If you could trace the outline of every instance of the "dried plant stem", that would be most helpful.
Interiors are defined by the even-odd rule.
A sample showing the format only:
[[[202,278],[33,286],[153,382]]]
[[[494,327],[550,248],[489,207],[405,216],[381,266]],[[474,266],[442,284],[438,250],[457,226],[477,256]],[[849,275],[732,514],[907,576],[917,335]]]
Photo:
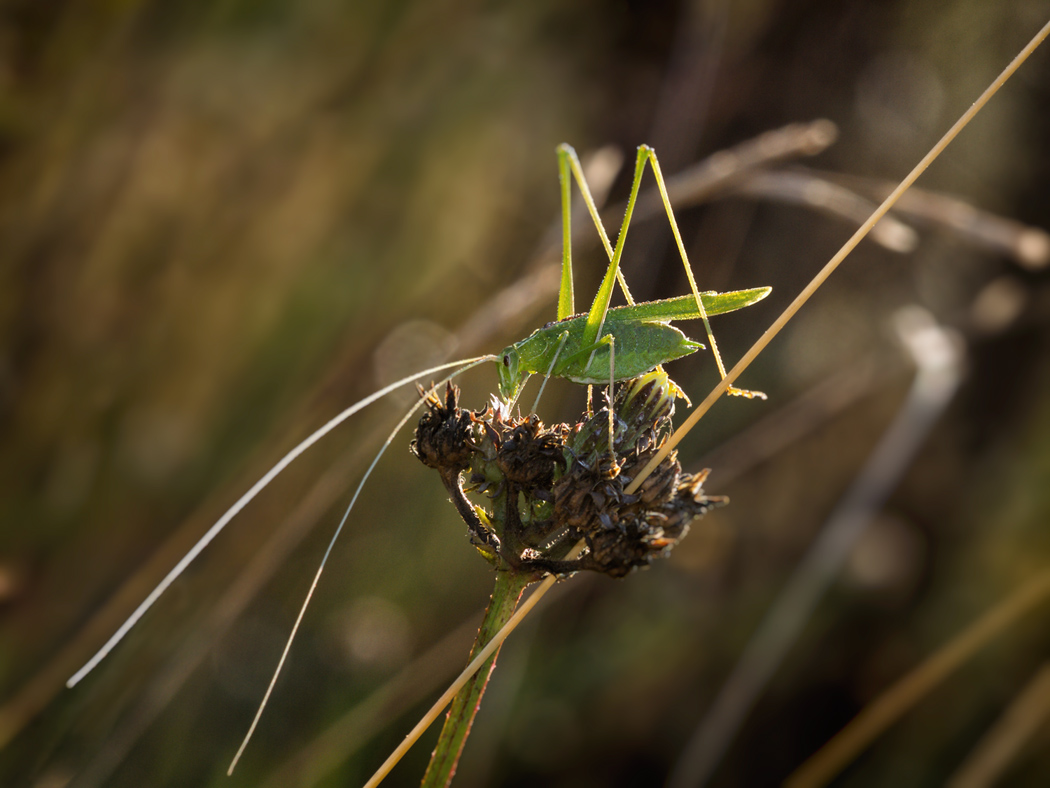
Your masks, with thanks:
[[[933,147],[841,248],[726,375],[645,467],[634,482],[625,490],[628,494],[633,493],[706,413],[718,398],[727,391],[743,371],[748,367],[853,250],[870,232],[875,225],[972,119],[1050,33],[1049,21]]]
[[[1050,264],[1050,235],[1043,229],[981,209],[953,195],[913,187],[909,192],[901,197],[894,210],[897,215],[941,228],[968,243],[1009,257],[1021,267],[1030,270],[1041,270]],[[894,184],[883,180],[852,175],[848,176],[798,167],[794,174],[807,176],[818,182],[836,183],[860,194],[867,194],[881,200],[891,192]]]
[[[993,785],[1000,780],[1028,743],[1050,716],[1050,662],[1044,662],[1035,675],[1013,700],[1002,715],[992,726],[947,783],[948,788],[985,788]]]
[[[871,742],[953,671],[965,662],[979,649],[989,643],[1050,596],[1050,572],[1043,572],[964,630],[915,669],[899,681],[868,706],[828,743],[789,777],[784,784],[788,788],[816,788],[827,784]]]

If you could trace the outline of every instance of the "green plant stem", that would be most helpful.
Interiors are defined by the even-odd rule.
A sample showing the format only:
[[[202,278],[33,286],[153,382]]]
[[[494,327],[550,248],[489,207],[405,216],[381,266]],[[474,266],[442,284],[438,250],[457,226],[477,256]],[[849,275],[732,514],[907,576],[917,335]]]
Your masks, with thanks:
[[[422,788],[443,788],[450,783],[455,772],[461,753],[479,707],[481,699],[498,655],[498,649],[481,667],[453,699],[437,744],[421,784]],[[534,578],[533,574],[498,570],[494,589],[489,605],[470,654],[470,660],[483,648],[511,617],[525,588]]]

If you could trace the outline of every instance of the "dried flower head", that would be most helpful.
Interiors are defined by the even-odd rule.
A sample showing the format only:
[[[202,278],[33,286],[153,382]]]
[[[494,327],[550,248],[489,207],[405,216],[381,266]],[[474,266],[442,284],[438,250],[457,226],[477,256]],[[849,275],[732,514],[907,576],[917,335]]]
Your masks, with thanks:
[[[562,575],[589,568],[618,578],[668,552],[685,535],[692,521],[712,507],[725,504],[726,498],[705,496],[702,486],[708,472],[684,474],[673,451],[632,495],[624,490],[667,440],[674,406],[673,383],[659,370],[618,385],[613,406],[613,439],[610,453],[608,404],[596,413],[585,414],[579,423],[545,427],[536,415],[514,418],[493,408],[471,413],[458,408],[458,389],[449,384],[443,400],[434,394],[427,399],[428,412],[421,418],[411,449],[427,466],[437,468],[479,551],[499,568]],[[490,499],[488,507],[474,504],[466,496],[467,491]],[[566,557],[581,540],[587,548],[577,559]]]

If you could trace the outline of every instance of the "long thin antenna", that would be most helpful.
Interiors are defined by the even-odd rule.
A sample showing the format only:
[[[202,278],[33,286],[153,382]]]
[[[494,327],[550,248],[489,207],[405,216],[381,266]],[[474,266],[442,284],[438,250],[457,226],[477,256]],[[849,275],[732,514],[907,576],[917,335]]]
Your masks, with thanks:
[[[379,461],[396,436],[409,420],[439,388],[467,370],[492,359],[483,357],[458,370],[431,387],[427,392],[402,418],[390,433],[363,475],[337,528],[332,536],[297,616],[269,684],[252,722],[228,769],[227,776],[231,775],[251,739],[267,705],[278,678],[282,670],[308,606],[335,544],[365,484]]]
[[[389,385],[352,405],[333,418],[292,449],[223,514],[220,518],[161,581],[109,639],[66,683],[67,687],[72,688],[94,669],[113,649],[156,601],[190,564],[240,511],[283,470],[315,443],[352,415],[397,389],[422,377],[457,366],[466,365],[462,371],[483,362],[496,360],[495,356],[488,355],[444,364],[419,372]]]

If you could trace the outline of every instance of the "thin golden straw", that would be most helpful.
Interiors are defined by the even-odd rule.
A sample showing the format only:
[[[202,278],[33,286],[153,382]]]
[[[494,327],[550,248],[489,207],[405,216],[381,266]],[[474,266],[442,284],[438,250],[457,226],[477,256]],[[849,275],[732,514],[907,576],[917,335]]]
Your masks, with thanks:
[[[1049,21],[1013,60],[861,226],[744,355],[662,447],[625,491],[630,494],[636,491],[641,484],[660,464],[718,399],[754,360],[850,253],[934,160],[972,119],[1050,33]]]

